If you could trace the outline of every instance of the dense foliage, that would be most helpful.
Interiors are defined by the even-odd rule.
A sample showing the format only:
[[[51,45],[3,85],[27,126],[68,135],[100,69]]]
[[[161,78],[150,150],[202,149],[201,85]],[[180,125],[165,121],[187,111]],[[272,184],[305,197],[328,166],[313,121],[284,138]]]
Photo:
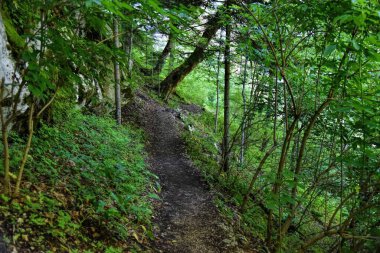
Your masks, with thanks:
[[[185,122],[196,129],[185,134],[190,153],[210,183],[222,191],[217,203],[223,213],[232,218],[248,236],[260,242],[257,247],[272,252],[373,252],[379,248],[380,164],[380,85],[379,81],[380,53],[380,6],[377,0],[305,1],[292,0],[238,1],[121,1],[60,1],[56,0],[20,1],[5,0],[0,3],[1,13],[19,76],[14,75],[14,84],[1,84],[1,111],[3,158],[2,207],[7,226],[33,227],[45,226],[41,233],[29,240],[30,231],[12,235],[27,245],[38,247],[38,241],[48,236],[60,238],[69,246],[83,245],[88,242],[87,248],[105,249],[95,243],[95,237],[100,236],[113,246],[112,238],[127,239],[136,230],[135,239],[141,241],[141,234],[149,235],[150,206],[139,191],[150,187],[149,174],[144,169],[138,135],[113,125],[106,120],[71,112],[69,121],[58,120],[53,109],[58,97],[70,101],[70,113],[76,103],[92,113],[105,114],[116,111],[120,123],[120,103],[129,101],[134,89],[144,85],[154,90],[168,103],[175,93],[189,102],[196,103],[207,109],[202,116],[188,117]],[[68,197],[61,204],[56,188],[63,184]],[[26,105],[27,111],[19,110],[19,105]],[[131,156],[122,162],[115,158]],[[41,219],[47,219],[50,223],[42,225]],[[48,208],[47,216],[39,211]],[[10,86],[13,94],[7,94]],[[96,231],[104,227],[103,233]],[[44,245],[49,248],[58,245]]]
[[[379,5],[373,1],[347,1],[331,2],[311,1],[306,4],[296,1],[274,1],[269,4],[237,4],[233,6],[235,20],[232,45],[235,50],[231,59],[235,73],[232,77],[233,86],[230,97],[232,115],[229,124],[231,134],[229,142],[229,154],[233,161],[227,174],[221,173],[224,160],[222,152],[223,118],[218,112],[221,108],[223,85],[219,80],[224,72],[218,52],[201,64],[178,88],[178,94],[205,107],[211,112],[188,123],[198,130],[188,135],[189,151],[206,172],[206,177],[232,194],[222,199],[243,210],[238,215],[245,230],[263,241],[270,251],[306,251],[311,249],[317,252],[341,250],[345,252],[371,252],[378,247],[379,225],[378,221],[379,211],[379,110],[379,28]],[[210,113],[216,110],[217,119]]]

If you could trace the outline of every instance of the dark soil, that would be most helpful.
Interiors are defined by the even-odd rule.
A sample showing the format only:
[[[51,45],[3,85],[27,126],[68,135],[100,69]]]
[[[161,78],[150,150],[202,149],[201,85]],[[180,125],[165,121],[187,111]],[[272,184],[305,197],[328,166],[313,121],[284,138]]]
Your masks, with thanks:
[[[158,175],[162,189],[161,194],[162,201],[157,207],[154,222],[157,226],[155,230],[156,239],[153,246],[157,252],[192,252],[196,253],[219,252],[244,252],[238,248],[233,230],[223,219],[213,203],[213,196],[206,184],[202,179],[199,172],[194,166],[186,154],[184,142],[180,139],[178,112],[161,105],[144,94],[138,93],[134,103],[127,108],[126,114],[133,117],[146,132],[148,139],[149,162],[153,172]],[[187,113],[198,113],[202,111],[193,106],[186,105],[181,107],[183,111],[187,109]]]

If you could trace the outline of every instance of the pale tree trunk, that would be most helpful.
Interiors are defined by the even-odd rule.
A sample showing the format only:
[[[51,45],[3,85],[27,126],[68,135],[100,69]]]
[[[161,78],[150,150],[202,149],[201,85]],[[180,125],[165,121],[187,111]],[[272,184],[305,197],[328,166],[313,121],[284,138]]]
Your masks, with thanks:
[[[248,57],[245,57],[244,69],[243,74],[242,90],[243,110],[243,114],[241,131],[241,141],[240,146],[241,144],[240,151],[240,165],[243,166],[244,160],[245,141],[246,137],[245,135],[246,123],[246,94],[245,94],[247,70]]]
[[[259,86],[259,82],[258,80],[256,84],[255,77],[259,78],[257,77],[258,73],[257,66],[253,64],[253,60],[250,60],[251,77],[250,78],[251,83],[249,96],[248,103],[249,109],[250,107],[253,113],[255,108],[256,107],[259,96],[260,91]],[[253,132],[253,124],[255,116],[254,112],[253,114],[249,116],[246,121],[246,129],[245,134],[250,137],[252,130]]]
[[[133,36],[134,38],[133,29],[133,19],[128,29],[127,25],[124,26],[125,31],[123,48],[127,56],[127,72],[129,77],[131,77],[132,70],[133,66],[132,52],[133,48]]]
[[[216,103],[215,116],[214,129],[214,133],[217,133],[218,127],[219,105],[219,101],[220,93],[219,94],[220,86],[219,78],[220,72],[220,64],[221,52],[221,48],[219,48],[217,60],[217,64],[216,83]],[[219,46],[221,46],[222,42],[221,43],[222,36],[222,32],[220,32],[220,42]]]
[[[133,67],[133,60],[132,56],[133,44],[133,35],[134,37],[133,28],[133,22],[132,20],[131,24],[129,36],[128,47],[128,72],[131,77],[131,75]]]
[[[115,88],[115,98],[116,118],[117,124],[121,124],[121,100],[120,81],[120,67],[118,62],[116,58],[114,61],[114,68]],[[117,18],[114,18],[114,44],[116,48],[119,48],[119,26]]]

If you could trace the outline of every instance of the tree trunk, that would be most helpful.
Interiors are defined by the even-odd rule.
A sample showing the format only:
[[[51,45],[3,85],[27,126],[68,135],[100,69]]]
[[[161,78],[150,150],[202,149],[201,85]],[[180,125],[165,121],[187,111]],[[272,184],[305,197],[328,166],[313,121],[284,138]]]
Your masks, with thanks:
[[[291,195],[293,199],[296,199],[297,193],[297,188],[299,179],[298,179],[301,172],[302,166],[303,157],[306,146],[306,144],[312,129],[315,123],[319,116],[328,105],[331,100],[330,96],[317,110],[309,121],[303,136],[299,150],[298,156],[296,162],[296,167],[294,173],[294,186],[293,186],[291,191]],[[280,233],[284,237],[287,232],[296,213],[296,206],[297,206],[294,202],[291,207],[291,211],[283,225],[280,232]]]
[[[286,133],[282,146],[280,159],[276,175],[276,179],[273,186],[272,192],[275,196],[279,193],[282,177],[283,172],[285,165],[287,155],[291,140],[292,140],[294,130],[299,119],[299,115],[296,115],[296,117],[293,121],[290,127]],[[269,215],[268,213],[267,222],[267,236],[266,240],[268,247],[270,247],[272,242],[271,243],[272,237],[273,216],[273,212],[271,209]]]
[[[132,19],[129,30],[124,37],[124,50],[127,56],[127,61],[128,59],[127,65],[128,63],[127,68],[128,76],[131,77],[132,70],[133,66],[132,54],[133,46],[133,35],[134,37],[133,30],[133,21]],[[125,30],[129,29],[126,26],[125,25]]]
[[[231,33],[231,26],[230,22],[227,22],[226,29],[225,55],[225,72],[224,103],[224,128],[223,139],[222,162],[222,168],[225,173],[229,170],[229,160],[230,156],[229,145],[229,127],[230,105],[230,87],[231,65],[230,53]],[[227,10],[228,12],[229,5],[229,1],[226,1]]]
[[[165,61],[169,55],[173,47],[174,41],[174,36],[172,31],[169,35],[168,41],[160,56],[158,58],[155,66],[153,69],[153,74],[155,75],[159,75],[161,72],[165,64]]]
[[[332,83],[326,99],[317,109],[309,120],[303,135],[300,148],[299,148],[297,160],[294,172],[294,184],[291,190],[291,195],[294,200],[297,196],[297,188],[299,181],[299,176],[301,173],[303,162],[303,158],[309,136],[314,125],[319,117],[322,113],[329,105],[332,100],[333,100],[335,91],[342,80],[342,78],[337,74]],[[281,236],[285,236],[290,226],[293,219],[296,214],[296,210],[299,203],[293,203],[290,209],[290,213],[284,223],[281,229],[280,234]],[[340,62],[337,73],[340,73],[344,62],[346,59],[350,48],[347,48]],[[276,250],[278,249],[279,245],[276,245]]]
[[[217,66],[216,83],[216,105],[215,114],[214,129],[214,133],[217,133],[218,128],[218,124],[219,106],[219,98],[220,92],[219,94],[220,85],[219,81],[220,67],[221,49],[222,48],[219,48],[217,60]],[[222,32],[220,32],[220,45],[218,46],[221,46]]]
[[[218,12],[210,18],[199,42],[195,49],[189,57],[178,67],[173,70],[160,84],[160,86],[166,99],[168,98],[182,80],[203,60],[205,56],[205,51],[210,41],[216,33],[220,27],[221,14],[219,9]]]
[[[18,172],[17,177],[14,195],[17,196],[19,195],[22,178],[24,170],[27,160],[31,146],[34,132],[34,116],[33,118],[35,104],[33,103],[30,107],[28,122],[28,130],[29,130],[28,134],[27,143],[26,143],[21,162]]]
[[[244,66],[243,79],[242,86],[242,90],[243,110],[243,114],[241,132],[242,130],[241,134],[240,161],[240,165],[243,166],[244,160],[245,140],[246,118],[246,97],[245,90],[246,84],[247,68],[248,58],[246,55]]]
[[[265,154],[260,161],[258,168],[257,168],[255,173],[252,178],[248,187],[248,189],[246,193],[243,198],[243,201],[241,206],[241,210],[244,211],[250,194],[255,183],[258,177],[261,172],[266,161],[269,156],[273,153],[277,146],[274,144]]]
[[[121,124],[121,100],[120,81],[120,67],[118,62],[115,58],[114,64],[114,68],[115,88],[115,96],[116,118],[117,124]],[[116,48],[119,48],[119,26],[118,21],[115,17],[114,20],[114,44]]]
[[[3,180],[4,188],[4,190],[3,188],[5,194],[9,194],[11,190],[10,185],[10,158],[9,149],[8,136],[8,132],[7,125],[3,109],[3,104],[5,84],[4,85],[5,79],[3,78],[1,79],[0,80],[0,112],[1,126],[2,134],[3,154],[3,158],[4,176]]]

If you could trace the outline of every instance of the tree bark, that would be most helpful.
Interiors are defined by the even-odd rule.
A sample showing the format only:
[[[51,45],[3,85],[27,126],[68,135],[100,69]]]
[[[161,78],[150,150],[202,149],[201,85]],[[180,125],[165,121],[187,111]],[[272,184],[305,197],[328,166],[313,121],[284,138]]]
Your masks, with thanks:
[[[116,118],[117,124],[121,124],[121,100],[120,81],[120,67],[118,62],[115,58],[114,64],[114,68],[115,88],[115,98]],[[114,20],[114,44],[116,48],[119,48],[119,26],[118,21],[115,17]]]
[[[330,103],[334,98],[334,94],[339,84],[342,80],[340,76],[337,74],[331,85],[330,89],[327,96],[325,100],[318,108],[313,115],[309,120],[306,128],[303,135],[300,148],[299,148],[297,160],[296,165],[294,172],[294,185],[291,190],[291,195],[294,200],[297,196],[297,188],[299,181],[298,177],[301,173],[303,162],[304,153],[306,148],[307,142],[310,135],[311,131],[315,124],[317,120],[324,110],[328,107]],[[293,219],[296,214],[298,204],[293,203],[290,209],[290,213],[284,223],[281,229],[280,234],[281,236],[285,236],[290,226]],[[338,68],[337,73],[339,74],[348,55],[349,49],[347,48],[341,60]],[[279,246],[277,244],[277,249]]]
[[[281,182],[283,172],[285,165],[287,155],[290,144],[290,142],[292,139],[294,130],[299,119],[299,115],[296,115],[296,117],[293,121],[290,127],[286,133],[282,146],[280,159],[276,175],[276,179],[273,186],[272,192],[275,196],[279,193]],[[271,246],[272,235],[273,217],[273,212],[271,209],[269,215],[268,213],[267,222],[267,236],[266,241],[268,246]]]
[[[133,28],[133,19],[132,21],[129,28],[128,29],[126,25],[125,28],[125,30],[129,30],[124,36],[124,45],[123,45],[125,53],[126,53],[128,61],[127,64],[127,72],[129,77],[131,77],[132,70],[133,66],[132,52],[133,48],[133,35],[134,37]]]
[[[259,165],[256,170],[256,171],[251,180],[246,193],[243,198],[243,201],[241,206],[241,210],[244,211],[250,194],[255,183],[258,177],[261,172],[266,161],[269,156],[273,153],[277,146],[275,143],[265,154],[260,161]]]
[[[240,158],[240,165],[243,166],[244,160],[245,143],[246,139],[245,133],[246,127],[246,96],[245,92],[247,71],[248,57],[246,56],[245,58],[244,69],[242,86],[242,90],[243,110],[243,115],[244,115],[242,119],[241,137]]]
[[[210,17],[205,29],[199,42],[195,49],[187,59],[178,67],[173,70],[160,84],[160,86],[163,92],[165,99],[169,99],[168,98],[182,80],[203,60],[205,56],[205,51],[210,41],[214,36],[220,27],[221,14],[219,9],[216,14],[215,14]]]
[[[27,143],[26,143],[21,162],[18,172],[15,189],[14,193],[15,197],[19,195],[22,178],[24,170],[27,160],[31,146],[34,132],[34,116],[33,118],[35,104],[33,103],[30,107],[28,122],[28,130],[29,130],[28,134]]]
[[[2,134],[3,154],[3,158],[4,176],[3,180],[4,188],[4,190],[3,188],[5,194],[9,194],[11,190],[10,185],[10,157],[9,150],[8,135],[8,131],[7,126],[8,128],[4,114],[3,108],[4,90],[5,89],[4,84],[4,78],[0,79],[0,112],[1,126]]]
[[[171,51],[173,47],[174,41],[174,37],[173,32],[170,32],[168,39],[168,41],[160,56],[158,58],[155,66],[153,69],[153,74],[155,75],[159,75],[161,72],[165,64],[165,62]]]
[[[219,94],[220,84],[219,80],[220,68],[220,67],[221,49],[220,47],[218,51],[217,63],[217,67],[216,82],[216,105],[215,114],[214,129],[214,133],[217,133],[218,127],[219,106],[219,98],[220,92]],[[220,32],[220,45],[218,46],[221,46],[222,36],[222,32]]]
[[[222,162],[222,168],[225,173],[229,170],[229,160],[230,156],[229,145],[229,127],[230,105],[230,87],[231,65],[231,51],[230,47],[231,39],[231,26],[230,22],[227,22],[226,29],[225,55],[225,72],[224,103],[224,128],[223,139]],[[230,5],[229,1],[226,2],[227,12]]]

